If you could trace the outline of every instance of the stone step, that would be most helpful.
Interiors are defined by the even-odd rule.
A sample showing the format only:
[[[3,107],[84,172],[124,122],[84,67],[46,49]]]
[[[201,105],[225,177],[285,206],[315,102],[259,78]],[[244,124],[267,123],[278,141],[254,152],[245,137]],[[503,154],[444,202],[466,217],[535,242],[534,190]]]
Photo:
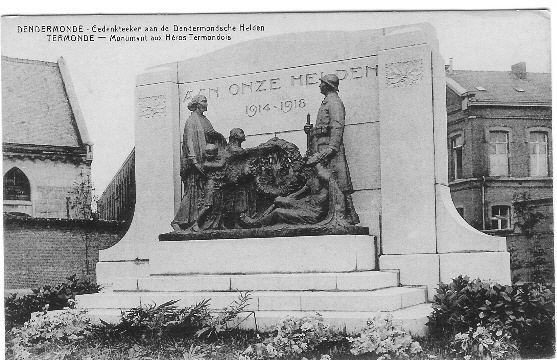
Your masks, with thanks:
[[[250,294],[251,299],[245,310],[254,311],[341,311],[345,312],[392,311],[426,302],[426,289],[422,287],[393,287],[369,291],[258,291]],[[155,304],[159,305],[171,300],[178,300],[177,306],[184,307],[193,305],[203,300],[210,299],[210,308],[217,309],[223,308],[237,300],[241,292],[113,292],[77,296],[78,306],[87,309],[127,309],[143,305]]]
[[[373,290],[398,286],[398,272],[369,271],[360,272],[334,273],[257,274],[235,275],[192,275],[170,276],[153,276],[137,278],[126,278],[114,279],[113,291],[171,291],[175,292],[190,291],[198,292],[205,291],[311,291],[317,290],[348,291]]]
[[[417,336],[425,336],[427,327],[426,324],[428,320],[426,316],[430,315],[433,309],[430,303],[425,303],[389,312],[393,317],[393,323],[400,325],[406,330]],[[324,321],[338,331],[342,331],[351,334],[359,333],[367,325],[367,320],[377,315],[380,312],[339,312],[326,311],[318,313],[323,316]],[[297,317],[301,317],[313,313],[311,312],[290,312],[268,311],[258,311],[252,314],[241,314],[238,319],[241,328],[250,329],[254,329],[256,323],[258,330],[264,332],[271,331],[276,324],[282,319],[288,315]]]
[[[425,336],[427,333],[427,317],[432,313],[433,309],[430,303],[424,303],[389,312],[393,315],[393,322],[411,333],[415,336]],[[256,329],[262,332],[267,331],[271,331],[276,324],[282,319],[288,315],[298,317],[305,316],[316,312],[292,311],[256,311],[240,313],[236,322],[239,323],[239,327],[245,329]],[[368,319],[378,314],[378,312],[371,312],[322,311],[318,312],[323,316],[325,322],[338,331],[343,331],[349,334],[357,334],[365,327]],[[106,322],[112,323],[116,323],[120,320],[121,313],[121,309],[90,309],[89,314],[93,322],[97,322],[101,319]]]

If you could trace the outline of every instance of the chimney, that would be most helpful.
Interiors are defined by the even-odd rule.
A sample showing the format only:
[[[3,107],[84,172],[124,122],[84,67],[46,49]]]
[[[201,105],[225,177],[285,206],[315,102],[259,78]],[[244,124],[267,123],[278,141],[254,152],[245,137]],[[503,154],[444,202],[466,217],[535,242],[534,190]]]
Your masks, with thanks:
[[[527,74],[526,69],[526,64],[525,62],[521,62],[511,66],[511,72],[520,79],[526,79]]]
[[[445,70],[450,74],[452,73],[453,69],[453,58],[451,58],[453,57],[449,58],[449,64],[447,65],[445,65]]]

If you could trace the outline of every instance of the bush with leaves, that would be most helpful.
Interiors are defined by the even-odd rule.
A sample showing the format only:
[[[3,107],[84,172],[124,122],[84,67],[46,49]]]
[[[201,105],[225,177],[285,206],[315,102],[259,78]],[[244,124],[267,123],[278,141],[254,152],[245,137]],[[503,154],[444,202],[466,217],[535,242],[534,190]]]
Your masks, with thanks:
[[[409,358],[421,352],[422,350],[418,342],[414,341],[408,332],[404,330],[399,326],[393,324],[392,318],[392,314],[380,314],[368,320],[367,325],[359,336],[354,338],[348,338],[352,345],[350,350],[353,355],[370,354],[378,355],[378,360],[389,359],[393,356],[397,359]]]
[[[261,342],[247,348],[242,355],[245,358],[255,359],[278,358],[285,358],[289,359],[312,355],[322,355],[326,357],[329,355],[319,353],[323,350],[345,340],[343,336],[335,332],[324,322],[323,317],[317,313],[301,317],[287,316],[278,323],[270,336]]]
[[[491,359],[495,360],[504,359],[520,359],[516,346],[512,341],[509,334],[505,334],[502,330],[493,327],[487,328],[479,325],[475,328],[471,328],[466,332],[456,334],[450,343],[450,349],[452,353],[465,360],[476,359]]]
[[[525,238],[527,259],[518,265],[527,270],[528,280],[537,283],[554,283],[554,275],[549,262],[547,249],[542,246],[540,242],[540,233],[537,229],[538,225],[548,217],[543,213],[538,211],[538,207],[532,199],[530,193],[526,192],[521,192],[513,194],[513,205],[515,222],[515,226]]]
[[[44,310],[45,304],[37,296],[31,295],[18,296],[18,294],[14,293],[4,298],[5,327],[7,332],[14,327],[23,324],[30,319],[32,313],[39,311]]]
[[[45,285],[41,287],[32,289],[33,294],[28,294],[20,297],[16,294],[12,294],[4,299],[5,303],[5,308],[6,330],[9,330],[15,326],[23,324],[30,319],[33,312],[48,310],[61,310],[70,306],[70,300],[75,300],[76,295],[95,293],[99,292],[102,287],[87,279],[79,279],[75,274],[67,278],[67,282],[59,284],[55,286]]]
[[[449,338],[458,333],[467,333],[469,329],[478,326],[499,330],[510,335],[513,340],[517,342],[522,352],[535,350],[554,353],[555,341],[555,326],[554,322],[555,306],[555,298],[553,290],[541,284],[528,284],[508,286],[483,282],[479,279],[470,281],[468,277],[459,276],[449,284],[441,284],[434,297],[433,312],[429,317],[428,325],[432,333]]]

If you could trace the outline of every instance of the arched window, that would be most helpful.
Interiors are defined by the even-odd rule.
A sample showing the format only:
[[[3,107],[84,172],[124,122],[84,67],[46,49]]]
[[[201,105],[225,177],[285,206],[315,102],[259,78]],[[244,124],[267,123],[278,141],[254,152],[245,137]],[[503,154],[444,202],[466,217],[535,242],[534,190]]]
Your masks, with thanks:
[[[30,184],[28,179],[26,175],[18,167],[14,167],[7,172],[4,176],[4,187],[3,196],[4,200],[19,200],[30,201]]]

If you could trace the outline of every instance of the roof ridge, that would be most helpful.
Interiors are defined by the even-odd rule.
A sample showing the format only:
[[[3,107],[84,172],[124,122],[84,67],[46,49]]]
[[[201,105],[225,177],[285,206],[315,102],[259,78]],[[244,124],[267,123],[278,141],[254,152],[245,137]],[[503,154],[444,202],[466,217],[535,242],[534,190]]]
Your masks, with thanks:
[[[56,66],[58,66],[57,62],[52,62],[39,60],[27,59],[11,57],[3,55],[2,56],[2,60],[6,60],[7,61],[23,63],[34,64],[41,64],[58,67]]]
[[[448,75],[451,75],[451,73],[458,72],[483,72],[502,73],[511,73],[512,75],[512,71],[510,70],[504,70],[506,71],[498,70],[467,70],[459,69],[461,70],[454,69],[450,71],[452,72],[448,72]],[[551,73],[545,72],[539,72],[527,71],[528,74],[544,74],[551,75]]]

